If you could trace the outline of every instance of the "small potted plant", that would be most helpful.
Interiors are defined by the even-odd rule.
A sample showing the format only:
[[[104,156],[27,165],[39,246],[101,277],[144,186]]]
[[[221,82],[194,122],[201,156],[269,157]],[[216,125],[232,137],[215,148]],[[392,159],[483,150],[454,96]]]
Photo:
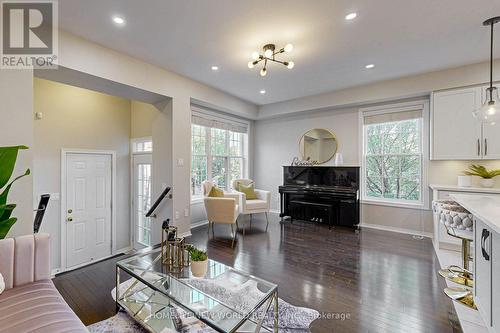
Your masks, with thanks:
[[[206,252],[200,250],[193,246],[189,246],[188,251],[190,256],[191,264],[191,271],[194,277],[203,277],[206,275],[208,268],[208,257]]]
[[[481,178],[480,183],[481,186],[486,188],[490,188],[494,186],[494,180],[493,178],[499,175],[500,175],[500,169],[494,170],[487,170],[484,166],[478,165],[474,165],[474,164],[469,167],[469,170],[465,171],[464,174],[470,176],[477,176]]]

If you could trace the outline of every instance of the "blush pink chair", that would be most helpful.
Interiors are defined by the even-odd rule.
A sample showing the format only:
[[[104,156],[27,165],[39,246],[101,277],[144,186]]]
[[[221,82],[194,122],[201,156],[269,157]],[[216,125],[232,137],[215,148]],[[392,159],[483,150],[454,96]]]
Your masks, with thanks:
[[[0,240],[0,270],[5,282],[5,290],[0,296],[0,333],[7,333],[13,332],[20,333],[27,332],[48,333],[71,332],[89,332],[81,321],[66,303],[55,287],[51,280],[50,251],[50,235],[45,233],[34,234]]]

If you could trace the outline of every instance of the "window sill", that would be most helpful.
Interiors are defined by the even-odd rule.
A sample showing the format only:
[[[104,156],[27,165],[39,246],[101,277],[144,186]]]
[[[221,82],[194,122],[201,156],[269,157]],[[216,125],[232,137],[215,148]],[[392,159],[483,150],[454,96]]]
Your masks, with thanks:
[[[364,204],[375,205],[392,207],[409,209],[424,210],[428,210],[429,208],[425,204],[420,202],[416,203],[404,202],[399,202],[382,200],[370,199],[365,198],[361,200],[361,203]]]
[[[194,204],[198,204],[203,203],[203,197],[199,196],[195,196],[197,197],[191,197],[191,202],[192,206]]]

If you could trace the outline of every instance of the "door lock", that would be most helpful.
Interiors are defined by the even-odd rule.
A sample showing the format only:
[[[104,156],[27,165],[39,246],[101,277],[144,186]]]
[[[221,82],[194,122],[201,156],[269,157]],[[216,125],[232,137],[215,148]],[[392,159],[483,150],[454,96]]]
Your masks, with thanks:
[[[67,212],[71,214],[73,212],[72,209],[68,209],[68,211]]]
[[[67,222],[69,222],[73,221],[72,217],[68,217],[67,220]]]

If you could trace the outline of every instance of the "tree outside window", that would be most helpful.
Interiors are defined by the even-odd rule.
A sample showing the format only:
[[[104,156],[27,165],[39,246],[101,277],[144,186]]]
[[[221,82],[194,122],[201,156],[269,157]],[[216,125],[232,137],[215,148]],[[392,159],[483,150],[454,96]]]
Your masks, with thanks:
[[[420,202],[422,187],[422,160],[423,156],[421,144],[422,122],[421,118],[373,124],[364,126],[365,152],[365,197],[372,199],[384,199],[398,201]]]
[[[244,143],[247,135],[243,133],[235,132],[226,129],[212,128],[195,124],[192,124],[192,153],[191,176],[191,192],[192,196],[202,196],[201,183],[206,180],[212,181],[218,187],[225,190],[229,190],[233,179],[243,178],[245,170],[245,154]]]

